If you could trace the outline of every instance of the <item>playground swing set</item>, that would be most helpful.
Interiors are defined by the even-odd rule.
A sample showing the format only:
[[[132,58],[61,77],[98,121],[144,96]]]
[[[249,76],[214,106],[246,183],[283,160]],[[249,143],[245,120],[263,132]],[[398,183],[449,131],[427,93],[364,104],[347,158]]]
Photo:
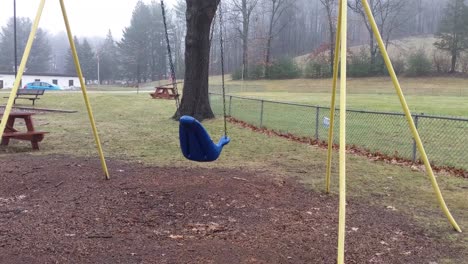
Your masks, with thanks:
[[[328,143],[328,151],[326,177],[326,192],[330,193],[330,187],[333,131],[335,112],[335,107],[338,73],[340,73],[340,103],[339,154],[339,208],[338,241],[337,264],[344,264],[346,192],[346,87],[347,81],[346,77],[347,33],[347,1],[340,0],[336,38],[330,113],[330,121]],[[230,140],[227,134],[226,112],[224,78],[224,67],[223,56],[221,56],[224,116],[224,133],[217,145],[213,142],[205,128],[195,118],[188,116],[180,117],[179,134],[182,153],[189,160],[206,162],[215,160],[219,157],[224,145],[228,144]],[[417,147],[442,210],[452,226],[456,231],[461,232],[460,228],[451,214],[444,200],[420,138],[391,62],[367,0],[361,0],[366,14],[372,28],[401,104]],[[109,174],[96,125],[94,119],[78,57],[72,35],[65,7],[64,0],[59,0],[66,29],[83,96],[105,178],[109,180]],[[41,16],[46,0],[41,0],[24,52],[16,79],[4,112],[5,117],[10,115],[14,99],[24,72]],[[164,2],[161,0],[161,4],[166,32],[166,38],[174,91],[178,95],[174,69],[167,31]],[[222,12],[220,3],[219,10],[221,42],[221,55],[223,54],[222,24]],[[8,118],[1,118],[0,131],[3,135]],[[179,109],[179,96],[175,97],[177,112]]]

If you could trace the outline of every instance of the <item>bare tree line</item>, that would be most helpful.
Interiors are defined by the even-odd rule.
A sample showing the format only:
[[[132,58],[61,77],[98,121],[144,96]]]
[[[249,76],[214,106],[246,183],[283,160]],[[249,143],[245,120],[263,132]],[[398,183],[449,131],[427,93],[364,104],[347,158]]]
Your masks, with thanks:
[[[254,66],[259,64],[268,65],[271,61],[284,57],[292,57],[311,53],[322,45],[333,47],[337,16],[338,0],[226,0],[222,2],[224,12],[225,52],[226,71],[231,72],[237,69],[242,69],[243,75],[247,78]],[[368,0],[387,46],[395,39],[410,36],[433,34],[437,31],[443,8],[448,0]],[[348,41],[349,45],[355,45],[366,44],[370,46],[371,63],[374,64],[378,51],[370,27],[364,15],[360,0],[349,0]],[[219,30],[214,29],[220,25],[214,24],[212,39],[211,73],[219,73]],[[174,42],[184,42],[180,32],[184,31],[183,17],[181,8],[186,0],[179,0],[176,19],[177,36],[174,36]],[[334,53],[330,48],[330,57]],[[178,61],[183,61],[180,55]],[[180,49],[179,54],[183,54]]]

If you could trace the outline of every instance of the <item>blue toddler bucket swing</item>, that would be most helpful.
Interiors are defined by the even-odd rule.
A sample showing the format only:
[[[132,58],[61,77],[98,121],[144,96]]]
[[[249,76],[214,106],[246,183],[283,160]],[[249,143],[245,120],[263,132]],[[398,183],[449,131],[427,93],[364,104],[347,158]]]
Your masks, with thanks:
[[[183,155],[189,160],[201,162],[206,162],[215,161],[220,155],[224,146],[230,142],[230,138],[226,134],[221,137],[217,144],[213,141],[207,131],[199,121],[192,117],[185,115],[180,118],[179,133],[180,145]]]
[[[218,159],[222,151],[223,147],[229,143],[230,139],[227,135],[226,105],[225,98],[224,64],[223,40],[222,33],[222,16],[221,3],[219,9],[220,33],[221,68],[222,78],[222,91],[223,99],[224,121],[224,134],[217,143],[214,143],[207,131],[200,122],[191,116],[185,115],[180,118],[179,131],[180,147],[185,158],[193,161],[202,162],[210,162]],[[171,74],[173,86],[177,95],[177,91],[175,73],[167,28],[164,1],[161,0],[161,7],[164,25],[165,29],[166,41],[168,51]],[[179,100],[176,96],[176,106],[179,111]]]

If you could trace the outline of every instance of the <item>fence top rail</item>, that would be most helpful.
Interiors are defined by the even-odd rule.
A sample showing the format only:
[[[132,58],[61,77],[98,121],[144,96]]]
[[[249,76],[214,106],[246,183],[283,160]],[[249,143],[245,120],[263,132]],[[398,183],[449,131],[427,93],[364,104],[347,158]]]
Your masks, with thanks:
[[[317,105],[303,104],[291,102],[277,101],[265,99],[249,97],[233,95],[225,95],[232,98],[254,101],[280,104],[312,108],[317,108],[330,110],[330,107],[321,106]],[[455,121],[464,121],[468,122],[468,118],[454,117],[443,116],[427,115],[422,113],[420,114],[412,114],[413,117],[423,118],[436,119]],[[356,113],[374,114],[379,115],[405,116],[405,113],[389,112],[377,111],[365,110],[361,110],[347,109],[347,112]],[[222,93],[209,92],[209,94],[214,95],[222,96]],[[336,110],[340,110],[337,107]]]
[[[242,99],[246,100],[257,101],[262,102],[260,101],[271,103],[281,104],[297,106],[314,108],[318,107],[326,109],[329,109],[329,107],[324,107],[313,105],[303,104],[291,102],[277,101],[265,99],[250,97],[239,96],[231,95],[226,95],[226,96],[238,99]],[[209,92],[209,94],[222,96],[222,94],[221,93]]]

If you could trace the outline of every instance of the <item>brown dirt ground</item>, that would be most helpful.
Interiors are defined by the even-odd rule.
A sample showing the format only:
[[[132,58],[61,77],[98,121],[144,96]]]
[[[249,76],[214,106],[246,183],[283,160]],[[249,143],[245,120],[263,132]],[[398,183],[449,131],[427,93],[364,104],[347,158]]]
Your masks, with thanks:
[[[32,156],[24,154],[3,155],[0,160],[0,263],[336,263],[337,198],[314,192],[293,180],[281,180],[265,171],[255,172],[243,170],[153,167],[115,161],[109,162],[112,180],[103,180],[98,161],[64,156]],[[440,258],[462,259],[456,248],[449,246],[420,228],[411,224],[411,220],[397,212],[382,208],[373,207],[349,199],[347,215],[346,263],[437,263]]]

